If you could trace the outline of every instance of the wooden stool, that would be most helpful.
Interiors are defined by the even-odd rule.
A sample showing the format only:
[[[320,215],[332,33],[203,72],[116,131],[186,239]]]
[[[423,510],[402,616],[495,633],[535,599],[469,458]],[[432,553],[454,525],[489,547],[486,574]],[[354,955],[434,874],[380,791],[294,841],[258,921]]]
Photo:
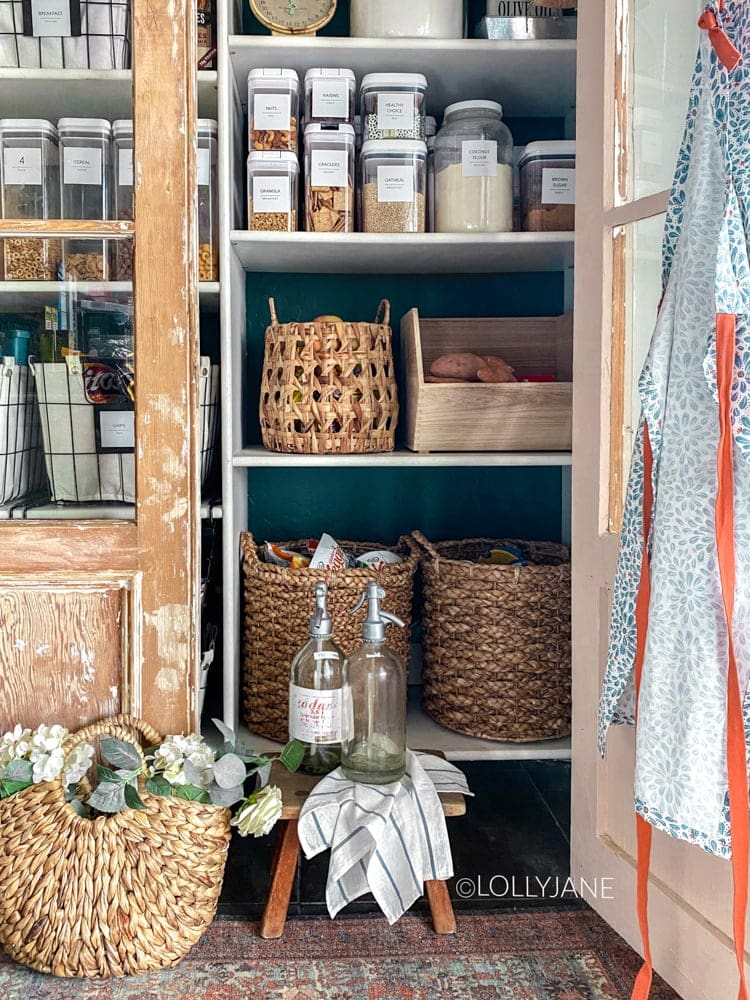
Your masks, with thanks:
[[[290,773],[275,761],[269,782],[278,786],[282,791],[283,811],[278,825],[270,891],[261,922],[260,936],[265,939],[278,939],[283,935],[297,864],[301,851],[297,830],[301,810],[307,797],[321,779],[298,773]],[[441,880],[427,880],[425,886],[435,931],[439,934],[451,934],[456,932],[456,922],[446,882]],[[440,795],[445,817],[463,816],[466,811],[465,798],[459,793],[446,793]],[[445,756],[438,751],[429,751],[435,756]]]

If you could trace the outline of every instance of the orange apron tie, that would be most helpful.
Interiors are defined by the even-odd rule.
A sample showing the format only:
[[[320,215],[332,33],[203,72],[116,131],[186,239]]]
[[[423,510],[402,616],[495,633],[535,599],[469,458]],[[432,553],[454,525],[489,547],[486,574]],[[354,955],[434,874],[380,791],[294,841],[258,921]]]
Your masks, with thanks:
[[[709,39],[718,57],[728,71],[733,71],[740,59],[740,51],[733,45],[724,31],[719,25],[715,13],[711,10],[706,10],[698,20],[698,27],[709,32]],[[723,7],[723,3],[719,5],[719,12]]]

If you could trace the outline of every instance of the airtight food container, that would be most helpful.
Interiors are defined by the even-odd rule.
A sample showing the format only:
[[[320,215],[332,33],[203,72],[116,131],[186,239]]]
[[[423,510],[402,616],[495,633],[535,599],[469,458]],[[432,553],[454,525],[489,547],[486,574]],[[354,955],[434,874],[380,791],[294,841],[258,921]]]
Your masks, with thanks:
[[[367,74],[362,80],[360,96],[364,140],[404,139],[424,141],[426,135],[426,119],[425,101],[428,80],[421,74],[391,73]]]

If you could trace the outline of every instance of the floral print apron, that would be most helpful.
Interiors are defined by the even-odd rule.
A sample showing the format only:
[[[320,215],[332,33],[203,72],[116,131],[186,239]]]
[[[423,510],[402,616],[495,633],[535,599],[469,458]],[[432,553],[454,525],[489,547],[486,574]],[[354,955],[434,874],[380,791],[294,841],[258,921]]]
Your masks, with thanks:
[[[749,822],[748,813],[747,739],[750,732],[750,276],[750,3],[745,0],[709,3],[699,23],[704,30],[694,76],[685,131],[668,210],[663,252],[663,297],[650,348],[639,382],[642,410],[629,479],[614,594],[608,663],[600,704],[600,749],[603,754],[610,724],[636,724],[635,806],[638,829],[638,906],[646,959],[632,997],[647,998],[652,979],[647,914],[648,868],[653,827],[733,862],[735,886],[734,934],[741,977],[739,998],[747,1000],[742,954],[745,935]]]

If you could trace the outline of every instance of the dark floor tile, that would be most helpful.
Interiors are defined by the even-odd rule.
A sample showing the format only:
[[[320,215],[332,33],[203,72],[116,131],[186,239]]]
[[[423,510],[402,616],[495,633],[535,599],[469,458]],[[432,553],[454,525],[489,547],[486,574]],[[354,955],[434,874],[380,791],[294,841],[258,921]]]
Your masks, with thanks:
[[[527,761],[523,765],[551,812],[564,836],[569,840],[571,821],[571,763],[566,761]]]

